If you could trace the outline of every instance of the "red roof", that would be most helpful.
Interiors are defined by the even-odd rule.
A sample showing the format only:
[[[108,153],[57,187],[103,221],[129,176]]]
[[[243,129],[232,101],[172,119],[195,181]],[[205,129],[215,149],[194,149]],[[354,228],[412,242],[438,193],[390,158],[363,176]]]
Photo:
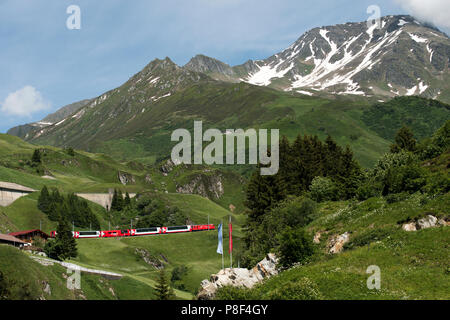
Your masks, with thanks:
[[[38,232],[42,234],[46,237],[50,237],[49,235],[42,231],[38,229],[32,229],[34,230],[30,230],[15,232],[9,233],[9,235],[16,237],[18,236],[30,234],[36,232]]]

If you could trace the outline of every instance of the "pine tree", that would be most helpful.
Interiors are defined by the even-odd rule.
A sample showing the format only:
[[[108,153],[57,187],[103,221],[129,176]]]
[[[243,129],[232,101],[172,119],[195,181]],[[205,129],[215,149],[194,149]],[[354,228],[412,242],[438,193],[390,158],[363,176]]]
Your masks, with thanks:
[[[41,162],[41,154],[39,149],[35,149],[32,156],[32,162],[35,164],[40,164]]]
[[[76,240],[74,239],[68,223],[66,219],[60,219],[57,229],[57,235],[55,241],[58,247],[57,257],[61,260],[65,260],[69,258],[74,258],[78,255],[77,252]]]
[[[417,141],[414,137],[414,135],[410,128],[403,126],[397,133],[395,139],[395,144],[391,145],[391,149],[390,147],[392,153],[397,153],[401,151],[402,150],[404,150],[412,152],[416,151],[417,147]]]
[[[159,300],[170,300],[174,299],[174,295],[173,290],[170,286],[168,280],[167,280],[164,268],[163,267],[160,271],[159,275],[158,282],[155,288],[156,294],[156,299]]]
[[[44,186],[41,191],[38,200],[38,208],[43,212],[48,214],[50,209],[51,201],[50,193],[49,192],[47,187],[45,186]]]
[[[128,192],[126,192],[126,194],[124,202],[124,207],[129,207],[131,204],[131,200],[130,196]]]

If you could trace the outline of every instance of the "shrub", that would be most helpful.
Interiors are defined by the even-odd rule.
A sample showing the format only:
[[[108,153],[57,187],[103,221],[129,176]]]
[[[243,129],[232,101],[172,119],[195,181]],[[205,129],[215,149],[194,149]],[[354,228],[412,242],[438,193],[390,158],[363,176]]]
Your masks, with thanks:
[[[312,255],[314,251],[312,241],[306,234],[302,228],[292,229],[289,228],[281,234],[280,239],[280,245],[278,250],[278,254],[280,258],[279,264],[281,268],[288,268],[292,266],[296,263],[306,262],[311,255]]]
[[[310,186],[310,190],[312,199],[318,202],[333,200],[336,200],[338,196],[338,190],[334,182],[330,178],[322,177],[315,177],[312,182]]]
[[[390,168],[387,172],[383,182],[384,183],[383,190],[383,196],[391,193],[397,193],[406,192],[413,193],[420,190],[426,183],[426,174],[425,169],[416,164],[405,165],[405,166]]]

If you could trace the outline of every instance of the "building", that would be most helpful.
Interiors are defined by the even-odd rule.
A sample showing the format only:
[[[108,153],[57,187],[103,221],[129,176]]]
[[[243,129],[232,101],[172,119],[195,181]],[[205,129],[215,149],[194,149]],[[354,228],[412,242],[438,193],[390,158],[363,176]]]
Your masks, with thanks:
[[[45,243],[49,237],[50,239],[50,236],[44,232],[38,229],[32,229],[34,230],[30,230],[15,232],[9,233],[9,235],[18,238],[18,239],[27,243],[32,243],[37,240],[41,240]]]
[[[0,206],[6,207],[13,203],[13,202],[21,197],[25,196],[36,191],[36,190],[26,187],[14,183],[6,182],[0,182]]]
[[[0,234],[0,244],[5,244],[12,245],[16,247],[21,247],[25,245],[27,245],[27,243],[13,236],[6,234]]]

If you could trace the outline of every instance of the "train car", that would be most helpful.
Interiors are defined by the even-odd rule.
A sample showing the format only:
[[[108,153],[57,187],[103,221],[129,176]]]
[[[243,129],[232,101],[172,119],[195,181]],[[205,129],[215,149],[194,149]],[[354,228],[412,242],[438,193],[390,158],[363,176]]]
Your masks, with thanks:
[[[202,231],[213,230],[215,229],[215,225],[211,224],[207,225],[193,225],[191,229],[192,232]]]
[[[121,230],[103,230],[101,231],[100,232],[100,237],[104,238],[119,237],[121,236]]]
[[[156,227],[149,227],[151,228],[146,228],[134,229],[134,234],[135,236],[139,236],[152,235],[159,234],[161,230],[160,229],[162,228]]]
[[[161,233],[167,234],[170,233],[190,232],[192,226],[190,225],[184,225],[186,226],[181,226],[163,227],[161,229]]]

